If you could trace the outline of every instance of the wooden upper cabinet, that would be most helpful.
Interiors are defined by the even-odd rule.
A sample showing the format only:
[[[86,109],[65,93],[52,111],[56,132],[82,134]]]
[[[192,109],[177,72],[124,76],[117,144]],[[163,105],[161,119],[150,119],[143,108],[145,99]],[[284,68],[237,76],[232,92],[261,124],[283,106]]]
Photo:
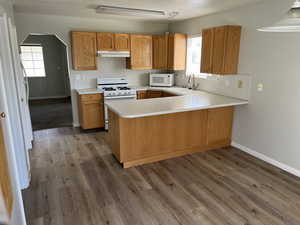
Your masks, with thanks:
[[[186,63],[187,43],[187,36],[186,34],[182,34],[176,33],[177,34],[172,34],[168,35],[168,68],[166,69],[173,70],[185,70],[186,68]]]
[[[115,50],[120,51],[130,51],[130,36],[129,34],[121,33],[116,33],[115,36]]]
[[[237,74],[238,72],[239,57],[240,47],[241,31],[241,27],[239,26],[228,26],[227,29],[226,45],[224,46],[226,47],[224,55],[224,63],[223,74]]]
[[[214,28],[214,34],[213,49],[212,72],[214,74],[222,74],[224,66],[225,47],[226,43],[226,27],[216,27],[218,28]]]
[[[98,51],[110,51],[114,50],[114,33],[107,33],[101,32],[103,33],[97,33],[97,47]]]
[[[136,70],[143,69],[152,69],[152,35],[140,35],[132,34],[130,37],[131,52],[131,56],[127,61],[127,68],[132,69],[138,69]]]
[[[241,26],[224,26],[208,29],[203,31],[202,36],[203,40],[202,44],[201,65],[201,73],[210,73],[223,75],[230,74],[237,74],[238,72],[239,51],[240,45],[241,30]]]
[[[212,71],[212,63],[213,49],[213,45],[214,37],[213,39],[214,31],[213,29],[207,29],[202,31],[202,44],[201,63],[201,73],[211,73]]]
[[[168,65],[168,35],[153,35],[153,69],[167,69]]]
[[[96,32],[81,32],[73,31],[75,32],[71,32],[72,49],[73,69],[76,70],[97,70],[97,65],[96,54],[97,50],[96,43]]]

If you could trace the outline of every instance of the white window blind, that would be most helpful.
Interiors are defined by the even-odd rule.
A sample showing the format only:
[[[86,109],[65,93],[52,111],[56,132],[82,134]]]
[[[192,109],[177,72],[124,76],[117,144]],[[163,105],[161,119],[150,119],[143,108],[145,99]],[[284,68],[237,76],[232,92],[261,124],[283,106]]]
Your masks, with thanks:
[[[43,51],[43,47],[34,45],[28,46],[30,45],[23,45],[25,46],[21,46],[21,59],[27,76],[30,77],[44,77],[46,76],[44,62]]]

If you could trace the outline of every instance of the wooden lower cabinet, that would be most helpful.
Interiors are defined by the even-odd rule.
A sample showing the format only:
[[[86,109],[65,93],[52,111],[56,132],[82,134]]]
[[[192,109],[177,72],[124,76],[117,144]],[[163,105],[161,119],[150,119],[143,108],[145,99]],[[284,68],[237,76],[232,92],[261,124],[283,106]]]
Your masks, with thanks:
[[[234,107],[225,107],[214,109],[183,112],[136,118],[121,118],[115,113],[109,110],[109,136],[111,148],[113,153],[122,164],[126,168],[147,163],[180,156],[195,152],[199,152],[229,146],[231,142],[231,135]]]
[[[146,99],[147,97],[147,91],[146,90],[144,91],[137,91],[137,99]]]
[[[137,99],[141,99],[154,98],[167,97],[178,96],[176,95],[165,91],[153,90],[146,90],[142,91],[137,91]]]
[[[148,90],[147,93],[147,98],[158,98],[162,97],[162,91],[150,90]]]
[[[79,98],[78,104],[79,110],[80,124],[82,128],[82,129],[103,128],[105,123],[104,122],[104,110],[103,95],[101,94],[88,94],[86,95],[79,95],[78,100]]]

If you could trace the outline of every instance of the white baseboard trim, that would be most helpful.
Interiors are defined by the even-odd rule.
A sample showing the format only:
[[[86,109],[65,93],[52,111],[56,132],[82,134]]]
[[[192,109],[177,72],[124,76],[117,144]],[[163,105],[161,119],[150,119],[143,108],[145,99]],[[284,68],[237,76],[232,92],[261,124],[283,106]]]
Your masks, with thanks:
[[[251,149],[245,146],[239,144],[233,141],[232,141],[231,145],[236,148],[240,149],[240,150],[245,152],[268,163],[272,164],[272,165],[277,167],[294,175],[298,177],[300,177],[300,170],[296,169],[278,161],[271,158],[258,152]]]

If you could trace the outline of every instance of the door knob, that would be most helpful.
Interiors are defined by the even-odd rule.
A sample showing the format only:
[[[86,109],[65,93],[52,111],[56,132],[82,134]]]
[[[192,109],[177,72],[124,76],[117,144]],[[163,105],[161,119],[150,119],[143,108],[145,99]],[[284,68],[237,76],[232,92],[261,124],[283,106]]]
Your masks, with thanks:
[[[0,115],[0,118],[5,118],[6,116],[6,115],[3,111]]]

